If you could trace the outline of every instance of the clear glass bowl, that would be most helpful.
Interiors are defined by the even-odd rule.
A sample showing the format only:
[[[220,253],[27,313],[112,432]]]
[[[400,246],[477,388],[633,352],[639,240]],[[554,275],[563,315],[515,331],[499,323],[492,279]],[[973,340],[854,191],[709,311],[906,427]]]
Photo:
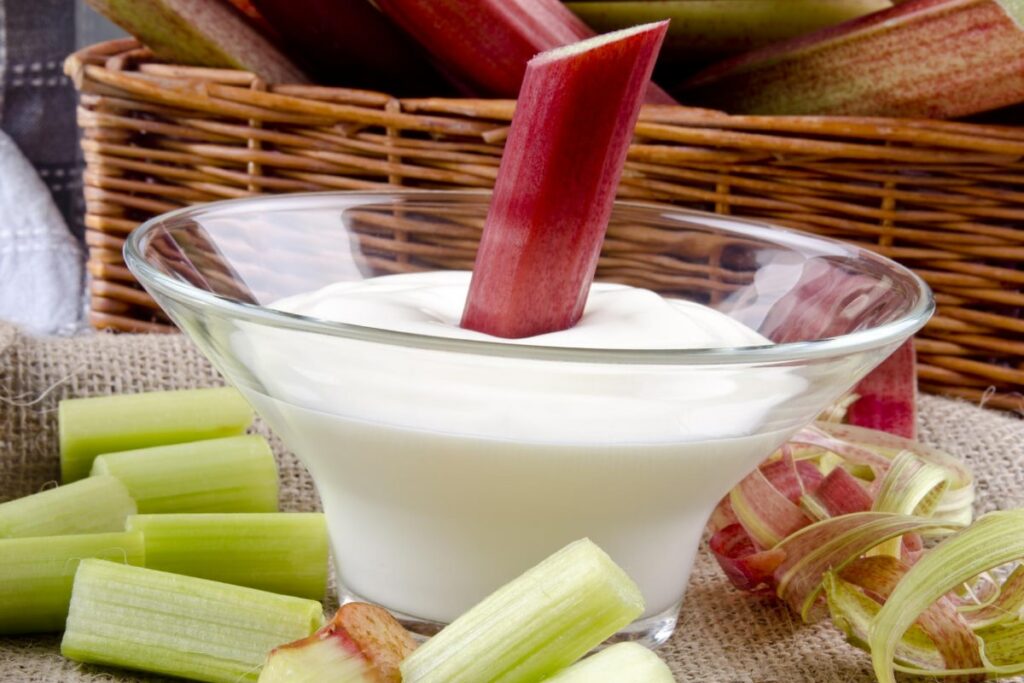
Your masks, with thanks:
[[[915,274],[880,256],[839,242],[752,222],[652,205],[616,204],[597,279],[650,288],[665,296],[696,301],[720,310],[773,340],[775,345],[720,349],[578,349],[438,338],[315,319],[274,310],[274,301],[333,283],[408,271],[470,269],[489,198],[486,193],[399,192],[292,195],[230,201],[189,208],[154,218],[129,236],[126,262],[148,291],[307,465],[318,487],[328,521],[343,599],[365,599],[389,608],[423,633],[449,621],[497,587],[572,540],[589,535],[631,574],[645,595],[647,612],[621,636],[656,645],[671,635],[706,518],[722,495],[797,429],[805,425],[925,323],[934,308],[929,289]]]

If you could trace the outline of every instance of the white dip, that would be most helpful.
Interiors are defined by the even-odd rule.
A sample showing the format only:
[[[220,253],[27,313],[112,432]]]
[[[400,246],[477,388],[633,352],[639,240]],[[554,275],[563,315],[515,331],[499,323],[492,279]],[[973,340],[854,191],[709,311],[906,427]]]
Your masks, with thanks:
[[[647,602],[646,617],[672,609],[681,600],[706,517],[719,498],[796,428],[778,409],[800,392],[805,382],[782,368],[751,369],[742,365],[644,364],[529,359],[435,350],[243,323],[231,338],[235,353],[248,369],[248,380],[240,386],[271,426],[309,467],[317,483],[328,519],[340,582],[346,591],[413,617],[446,622],[513,577],[572,540],[589,535],[639,583]],[[470,275],[462,271],[390,276],[334,285],[277,302],[275,308],[316,318],[427,335],[549,346],[631,349],[702,348],[764,345],[771,342],[722,314],[698,304],[664,299],[652,292],[615,285],[594,285],[582,321],[572,329],[522,340],[501,340],[458,328]]]

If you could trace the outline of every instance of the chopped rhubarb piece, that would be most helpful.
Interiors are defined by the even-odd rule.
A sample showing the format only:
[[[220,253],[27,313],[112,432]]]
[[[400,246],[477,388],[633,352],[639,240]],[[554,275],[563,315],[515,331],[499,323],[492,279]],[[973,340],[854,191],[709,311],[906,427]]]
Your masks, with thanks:
[[[112,475],[124,484],[141,514],[236,512],[243,513],[268,513],[277,511],[278,497],[278,476],[274,456],[267,441],[258,435],[245,435],[105,454],[94,459],[92,475]]]
[[[594,36],[594,32],[558,0],[380,0],[376,1],[381,10],[421,43],[437,59],[454,82],[475,94],[512,98],[519,92],[529,60],[539,52],[567,45]],[[653,104],[676,104],[674,99],[654,84],[650,84],[647,101]]]
[[[595,270],[644,90],[667,28],[667,21],[613,33],[540,54],[529,62],[485,225],[462,320],[462,327],[506,338],[519,338],[570,328],[580,319]]]
[[[65,535],[123,531],[127,517],[137,512],[137,505],[122,482],[112,476],[95,476],[0,504],[0,538],[56,536]]]
[[[416,643],[411,636],[384,608],[364,603],[350,603],[342,606],[328,624],[309,637],[278,647],[272,651],[259,679],[259,683],[318,683],[325,680],[334,683],[401,683],[399,664],[415,649]]]
[[[450,624],[406,659],[401,666],[403,683],[477,683],[488,681],[507,683],[531,683],[546,679],[571,664],[643,613],[644,603],[638,587],[614,561],[591,541],[583,539],[570,544],[490,595]]]
[[[252,410],[237,389],[220,388],[138,393],[61,400],[58,415],[62,482],[66,484],[88,476],[94,460],[100,454],[237,435],[245,431],[253,420]]]
[[[682,85],[677,95],[688,104],[724,109],[733,113],[772,115],[856,115],[937,118],[959,117],[1024,101],[1024,5],[1017,0],[911,0],[889,9],[742,55],[713,66]]]
[[[124,525],[127,530],[142,532],[145,537],[145,564],[148,568],[255,588],[271,592],[320,600],[325,594],[328,576],[328,541],[324,516],[320,513],[246,513],[132,515]]]
[[[321,604],[315,601],[97,559],[83,559],[75,574],[61,653],[74,661],[133,669],[212,683],[254,683],[268,652],[280,644],[309,636],[324,624]]]
[[[622,642],[611,646],[597,654],[591,656],[564,670],[547,680],[551,683],[674,683],[675,679],[669,667],[651,650],[635,642]]]
[[[847,419],[851,424],[883,431],[910,439],[916,437],[916,413],[917,391],[916,356],[912,340],[908,340],[887,359],[864,378],[853,391],[859,398],[848,408]]]
[[[143,536],[140,532],[106,533],[7,539],[0,539],[0,635],[58,632],[64,628],[72,593],[73,580],[80,561],[89,558],[98,558],[136,566],[146,564]]]

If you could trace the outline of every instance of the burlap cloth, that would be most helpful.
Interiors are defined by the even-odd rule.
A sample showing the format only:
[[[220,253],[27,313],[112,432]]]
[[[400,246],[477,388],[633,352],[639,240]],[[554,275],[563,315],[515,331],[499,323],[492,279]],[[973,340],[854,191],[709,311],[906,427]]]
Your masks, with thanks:
[[[181,336],[94,336],[75,339],[31,340],[0,323],[0,501],[29,494],[58,477],[56,405],[64,397],[206,386],[221,383],[219,376],[189,342]],[[856,683],[874,681],[866,654],[848,645],[828,623],[804,627],[785,609],[768,600],[744,595],[731,588],[708,555],[701,553],[692,577],[677,633],[661,651],[680,681],[809,683],[814,682]],[[1024,424],[1017,418],[946,399],[924,396],[921,400],[922,439],[960,457],[970,465],[978,478],[979,512],[1024,506]],[[57,636],[0,639],[0,681],[152,681],[158,679],[118,674],[69,662],[59,657]],[[281,505],[284,510],[314,510],[319,505],[307,471],[275,440],[271,439],[280,461],[282,481]]]

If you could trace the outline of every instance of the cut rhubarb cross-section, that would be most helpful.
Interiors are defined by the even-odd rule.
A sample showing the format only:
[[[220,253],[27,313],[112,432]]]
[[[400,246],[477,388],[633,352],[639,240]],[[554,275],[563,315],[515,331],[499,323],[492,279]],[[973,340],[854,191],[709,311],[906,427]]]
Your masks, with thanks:
[[[365,603],[348,603],[340,608],[330,623],[310,637],[273,649],[260,675],[259,683],[397,683],[402,680],[398,665],[415,649],[416,644],[411,635],[383,608]]]
[[[489,209],[462,320],[462,327],[506,338],[521,338],[572,327],[580,318],[594,274],[642,98],[668,25],[666,21],[604,35],[540,54],[529,62]]]

